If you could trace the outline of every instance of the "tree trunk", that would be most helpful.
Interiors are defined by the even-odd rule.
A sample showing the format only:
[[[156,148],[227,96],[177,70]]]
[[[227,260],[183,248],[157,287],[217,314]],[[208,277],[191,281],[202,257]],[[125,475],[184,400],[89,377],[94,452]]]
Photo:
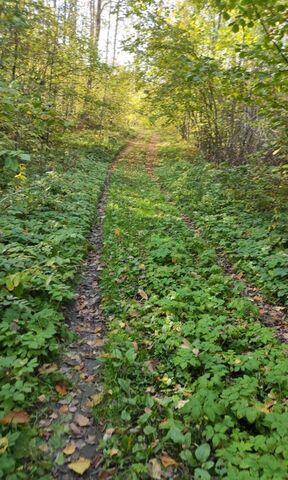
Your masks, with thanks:
[[[108,63],[109,55],[109,51],[110,37],[111,23],[112,5],[112,1],[110,1],[109,11],[108,24],[107,33],[106,42],[106,46],[105,59],[106,63]]]
[[[102,6],[102,0],[97,0],[96,23],[95,21],[95,48],[97,52],[99,47],[99,42],[101,27]]]
[[[113,59],[112,63],[113,67],[115,64],[117,51],[117,47],[118,31],[119,25],[120,7],[120,1],[118,1],[116,8],[116,19],[114,36],[113,53]]]

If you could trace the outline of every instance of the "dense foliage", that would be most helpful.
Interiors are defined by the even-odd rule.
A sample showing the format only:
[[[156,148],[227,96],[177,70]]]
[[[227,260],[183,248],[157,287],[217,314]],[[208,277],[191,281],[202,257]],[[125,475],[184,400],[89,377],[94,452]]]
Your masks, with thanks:
[[[1,320],[0,327],[1,356],[0,363],[0,419],[14,411],[30,410],[32,406],[41,405],[41,394],[47,401],[59,377],[59,373],[53,373],[41,365],[54,361],[59,351],[59,339],[69,336],[63,322],[62,302],[74,296],[72,283],[79,264],[89,245],[87,239],[90,227],[95,220],[97,201],[102,188],[109,162],[119,147],[119,142],[108,146],[91,144],[81,148],[78,153],[84,155],[79,166],[70,166],[69,172],[51,171],[30,181],[15,194],[7,195],[2,202],[3,211],[0,221],[1,238],[0,311]],[[37,444],[36,431],[30,426],[20,430],[16,420],[0,427],[2,437],[7,439],[8,450],[1,451],[0,460],[0,478],[11,480],[25,478],[38,480],[41,473],[40,451],[34,451]],[[27,457],[38,459],[40,467],[30,466],[29,461],[24,470],[20,463]],[[77,141],[73,146],[77,149]]]
[[[282,0],[260,1],[182,0],[173,7],[165,7],[166,2],[148,1],[131,2],[131,8],[138,21],[135,25],[136,32],[130,43],[131,50],[135,52],[142,84],[146,90],[148,102],[147,111],[152,118],[159,117],[176,126],[184,137],[195,143],[206,158],[220,162],[224,160],[234,164],[242,163],[252,154],[272,162],[286,161],[287,155],[287,96],[288,44],[287,3]]]
[[[94,16],[89,19],[90,29],[75,8],[76,2],[47,2],[43,0],[6,0],[0,2],[0,67],[1,71],[0,90],[0,188],[4,188],[13,176],[18,173],[21,164],[25,165],[30,159],[35,167],[40,167],[44,170],[51,156],[55,156],[55,147],[60,143],[64,132],[73,129],[93,129],[104,137],[108,131],[128,128],[131,110],[130,101],[132,90],[131,75],[122,68],[114,68],[100,61],[95,42]]]
[[[50,480],[53,463],[75,473],[99,476],[100,480],[180,479],[285,480],[288,466],[287,351],[277,340],[274,331],[261,325],[259,312],[240,278],[251,282],[253,291],[277,306],[269,306],[273,312],[284,312],[288,291],[287,210],[288,176],[287,154],[288,44],[287,1],[281,0],[0,0],[0,459],[0,480]],[[89,247],[89,238],[110,161],[134,130],[141,127],[141,140],[128,148],[112,175],[111,194],[104,188],[103,203],[108,199],[107,214],[103,213],[104,235],[100,223],[94,248],[103,248],[103,267],[98,250],[96,263],[91,263],[91,289],[85,288],[85,301],[79,303],[83,322],[89,314],[89,354],[84,360],[98,365],[85,370],[79,350],[74,368],[88,385],[85,393],[77,380],[70,382],[60,361],[64,346],[76,337],[64,323],[65,303],[74,297],[76,274]],[[118,36],[124,17],[129,25],[128,60],[133,54],[133,67],[117,66]],[[157,139],[156,133],[146,153],[144,126],[165,126],[156,170],[152,168]],[[231,276],[219,266],[218,249],[231,260],[239,274]],[[93,436],[91,408],[102,422]],[[107,322],[107,340],[104,335],[100,290]],[[192,232],[182,219],[184,212],[197,227]],[[103,377],[98,376],[99,359],[104,364]],[[82,308],[93,300],[94,310]],[[87,448],[89,459],[79,455]],[[82,415],[89,408],[89,419]]]
[[[288,185],[287,166],[273,167],[266,165],[244,165],[231,167],[224,163],[219,166],[199,161],[195,153],[191,154],[180,142],[174,145],[164,146],[160,154],[160,167],[157,171],[162,183],[187,214],[201,227],[207,238],[216,245],[221,247],[233,260],[239,271],[244,272],[270,299],[287,304],[288,298],[288,245],[287,241],[288,235],[287,225],[288,221],[287,203]]]
[[[249,299],[241,296],[241,284],[234,284],[216,263],[215,251],[201,237],[193,235],[179,215],[179,210],[167,201],[157,185],[153,184],[145,171],[143,152],[132,153],[129,160],[117,168],[113,180],[105,224],[105,239],[104,258],[107,264],[102,280],[105,311],[109,319],[109,340],[104,358],[106,366],[106,396],[103,405],[104,420],[111,419],[104,440],[107,466],[117,466],[113,479],[172,478],[207,480],[211,478],[276,480],[285,478],[287,470],[287,415],[285,403],[288,388],[286,375],[287,361],[283,348],[273,336],[272,332],[257,321],[258,311]]]

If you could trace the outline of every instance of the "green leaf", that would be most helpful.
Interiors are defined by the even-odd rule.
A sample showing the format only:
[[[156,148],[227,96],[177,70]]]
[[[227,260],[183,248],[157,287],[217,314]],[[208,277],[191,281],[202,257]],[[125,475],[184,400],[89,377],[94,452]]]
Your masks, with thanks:
[[[5,168],[6,168],[11,170],[17,173],[19,166],[18,162],[16,158],[9,157],[5,159],[5,164],[4,162]]]
[[[254,423],[259,414],[259,413],[255,408],[251,407],[249,407],[248,409],[247,407],[245,414],[247,419],[250,424]]]
[[[174,443],[183,443],[185,442],[185,438],[183,434],[179,428],[175,426],[172,426],[168,433],[168,437],[172,439]]]
[[[30,154],[22,153],[18,156],[21,160],[26,161],[30,161],[31,159],[31,158]]]
[[[232,26],[232,30],[235,34],[236,33],[239,31],[239,25],[234,23]]]
[[[196,458],[202,463],[206,461],[209,457],[211,452],[210,444],[206,443],[201,445],[196,449],[195,454]]]
[[[210,480],[211,478],[211,477],[208,471],[200,468],[197,468],[195,469],[194,480]]]
[[[181,412],[185,413],[189,413],[193,419],[197,420],[200,416],[201,414],[201,410],[202,410],[200,401],[196,398],[192,397],[184,406],[183,408],[182,406]]]

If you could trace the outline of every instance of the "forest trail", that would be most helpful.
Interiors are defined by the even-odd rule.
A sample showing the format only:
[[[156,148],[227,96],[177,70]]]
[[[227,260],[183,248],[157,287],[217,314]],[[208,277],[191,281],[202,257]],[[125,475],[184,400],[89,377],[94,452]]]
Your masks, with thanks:
[[[25,405],[26,411],[11,410],[3,420],[8,422],[15,413],[27,423],[33,424],[33,447],[22,462],[29,478],[76,480],[79,476],[101,480],[192,479],[192,473],[197,480],[217,478],[227,464],[232,479],[251,462],[251,478],[259,478],[263,465],[272,479],[276,463],[281,478],[286,478],[286,459],[282,458],[283,430],[286,423],[287,389],[287,327],[283,307],[268,302],[256,287],[250,285],[242,272],[236,273],[223,251],[213,246],[209,236],[193,217],[193,202],[190,216],[184,211],[175,187],[166,182],[173,169],[164,155],[160,135],[143,131],[113,158],[113,153],[92,153],[78,186],[72,173],[70,186],[73,197],[67,197],[68,186],[61,197],[66,216],[62,220],[59,255],[68,256],[62,274],[73,259],[75,263],[74,275],[85,252],[84,242],[90,231],[90,250],[83,265],[75,299],[66,308],[66,329],[57,309],[50,312],[52,318],[59,314],[59,324],[66,333],[55,354],[48,336],[46,357],[43,350],[42,330],[38,328],[39,317],[35,316],[38,330],[24,322],[44,359],[29,376],[39,382],[35,399]],[[73,248],[64,249],[64,242],[70,236],[66,224],[68,217],[73,223]],[[74,232],[86,214],[86,225],[77,238]],[[21,443],[26,443],[27,431],[24,424]],[[8,424],[7,443],[15,426]],[[74,247],[77,241],[83,242],[80,254]],[[18,338],[25,343],[27,336],[24,330]],[[266,463],[273,444],[273,461]],[[247,442],[249,449],[237,448]],[[26,250],[35,255],[34,246]],[[6,319],[2,328],[10,329]],[[48,316],[44,309],[45,329]],[[63,288],[69,286],[63,276]],[[50,255],[46,266],[52,267]]]
[[[0,476],[0,480],[89,480],[288,480],[288,159],[287,115],[288,7],[284,0],[120,0],[0,0]]]
[[[95,456],[95,447],[100,441],[105,424],[99,422],[95,423],[93,416],[93,407],[100,403],[102,395],[100,360],[105,342],[105,319],[101,310],[101,296],[99,279],[103,266],[101,262],[101,256],[103,240],[103,224],[105,217],[105,210],[111,177],[117,162],[127,155],[129,151],[133,148],[134,142],[130,141],[113,160],[108,170],[97,210],[97,221],[92,230],[90,238],[90,251],[82,269],[81,280],[78,285],[76,298],[66,310],[66,322],[70,332],[77,335],[77,340],[68,346],[63,353],[62,362],[59,373],[65,376],[72,386],[72,392],[69,388],[68,398],[61,399],[49,408],[49,416],[40,421],[41,437],[48,438],[58,430],[64,433],[65,439],[64,457],[63,452],[63,437],[58,447],[53,451],[54,477],[63,480],[72,480],[80,477],[73,470],[73,462],[76,461],[75,470],[89,468],[88,478],[96,474],[101,463],[101,455]],[[59,394],[65,396],[68,392],[64,384],[58,384]],[[69,458],[70,469],[64,461],[65,457]]]
[[[107,256],[104,265],[101,259],[103,252],[103,230],[106,214],[107,202],[111,201],[108,211],[117,201],[121,203],[121,198],[117,198],[117,187],[111,199],[109,189],[115,173],[116,177],[123,168],[128,176],[132,176],[128,183],[142,174],[138,169],[145,168],[153,187],[156,209],[159,196],[164,198],[163,213],[171,203],[173,214],[169,221],[173,230],[180,221],[180,229],[188,228],[197,241],[202,233],[187,215],[182,214],[176,204],[160,183],[156,175],[158,139],[154,134],[149,141],[140,138],[130,142],[115,159],[111,165],[108,172],[98,209],[98,222],[92,230],[91,239],[91,250],[84,265],[82,279],[77,290],[77,298],[73,305],[67,312],[70,330],[78,334],[78,340],[66,349],[60,370],[71,382],[74,388],[69,393],[69,398],[59,400],[54,406],[48,418],[41,420],[42,436],[49,435],[61,425],[65,435],[65,449],[62,444],[54,452],[54,479],[69,480],[79,478],[78,473],[83,470],[84,478],[112,479],[117,474],[114,466],[103,469],[103,452],[97,448],[103,439],[107,442],[114,433],[115,427],[111,427],[111,418],[105,418],[105,408],[95,422],[95,412],[107,394],[101,372],[101,358],[111,354],[102,352],[106,342],[106,328],[111,331],[112,326],[107,324],[101,308],[101,288],[99,282],[99,273],[108,268],[107,276],[113,276],[115,268],[120,268],[123,260],[117,258],[115,267],[109,267]],[[237,274],[223,253],[218,253],[216,259],[224,274],[230,278],[233,286],[244,281],[246,286],[242,296],[250,298],[252,304],[260,308],[258,318],[264,324],[276,327],[278,339],[287,342],[287,326],[282,308],[272,305],[264,300],[260,292],[244,280],[243,275]],[[157,471],[162,468],[156,457],[148,466],[151,478],[163,478],[157,475]],[[180,478],[173,470],[174,460],[164,453],[164,464],[168,462],[168,470],[169,478]],[[140,306],[145,304],[149,298],[145,290],[139,289],[134,301]],[[135,212],[134,199],[129,206],[123,206],[131,221],[130,227],[133,233],[135,215],[128,212]],[[111,226],[116,243],[120,242],[124,233],[113,221]],[[144,189],[132,191],[135,202],[146,202]],[[120,286],[127,281],[128,270],[124,269],[117,282]],[[151,349],[148,333],[144,330],[141,335],[145,346]],[[160,360],[145,361],[151,374]],[[158,228],[151,230],[152,236],[161,236],[161,224]],[[138,341],[133,340],[133,353],[138,354]],[[127,429],[135,430],[127,415],[126,422]],[[129,337],[134,338],[133,330],[126,323]],[[118,448],[112,447],[112,459],[118,455]],[[182,288],[187,288],[189,283],[181,280]],[[185,340],[185,346],[189,349],[190,341]],[[159,273],[155,269],[151,273],[157,277]],[[198,346],[193,349],[198,357]],[[198,279],[198,273],[192,272],[193,276]],[[123,251],[129,256],[129,248]],[[172,264],[179,261],[172,258]],[[108,309],[113,309],[113,305],[108,305]],[[131,315],[138,317],[137,311]],[[105,299],[104,303],[113,301]],[[177,250],[177,235],[175,246]],[[141,273],[139,279],[141,287]]]

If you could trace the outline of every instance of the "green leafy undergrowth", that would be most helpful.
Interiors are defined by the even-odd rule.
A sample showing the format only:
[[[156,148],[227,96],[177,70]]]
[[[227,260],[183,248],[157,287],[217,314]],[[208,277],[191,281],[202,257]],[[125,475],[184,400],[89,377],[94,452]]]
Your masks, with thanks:
[[[21,460],[27,456],[34,458],[37,452],[35,434],[32,428],[37,416],[33,414],[44,407],[37,397],[44,394],[48,398],[58,378],[57,374],[41,368],[42,364],[54,362],[59,350],[59,341],[69,337],[63,325],[62,304],[73,297],[73,279],[81,261],[89,245],[87,238],[92,223],[95,219],[97,203],[110,161],[120,146],[116,144],[111,148],[95,145],[85,150],[85,156],[78,165],[66,172],[51,171],[28,182],[18,190],[3,199],[0,223],[0,314],[1,318],[0,329],[1,356],[0,361],[0,423],[5,423],[1,427],[2,442],[9,442],[2,452],[0,439],[0,478],[12,480],[27,478],[40,479],[41,468],[29,470],[29,464],[21,468]],[[24,419],[15,418],[12,422],[6,416],[15,411],[24,412]],[[25,415],[26,410],[33,415],[28,424]]]
[[[159,154],[159,166],[157,174],[170,195],[202,230],[208,239],[225,250],[239,271],[243,271],[253,283],[260,287],[267,297],[287,305],[288,285],[288,213],[287,209],[288,185],[287,166],[275,167],[264,165],[249,165],[234,166],[223,164],[218,166],[192,159],[182,145],[178,143],[173,146],[164,145]]]
[[[121,162],[114,172],[105,219],[104,260],[106,267],[102,275],[103,307],[109,321],[108,340],[104,357],[105,396],[102,407],[98,405],[94,414],[104,418],[107,426],[102,446],[105,454],[104,469],[115,468],[113,478],[134,480],[167,478],[204,480],[219,478],[238,480],[273,480],[286,478],[287,468],[288,413],[285,398],[288,392],[287,370],[288,362],[283,348],[273,336],[273,332],[258,321],[258,311],[249,299],[240,295],[241,284],[235,286],[216,263],[215,251],[202,239],[193,235],[179,216],[178,209],[167,202],[155,183],[147,176],[141,151],[133,151],[126,163]]]

